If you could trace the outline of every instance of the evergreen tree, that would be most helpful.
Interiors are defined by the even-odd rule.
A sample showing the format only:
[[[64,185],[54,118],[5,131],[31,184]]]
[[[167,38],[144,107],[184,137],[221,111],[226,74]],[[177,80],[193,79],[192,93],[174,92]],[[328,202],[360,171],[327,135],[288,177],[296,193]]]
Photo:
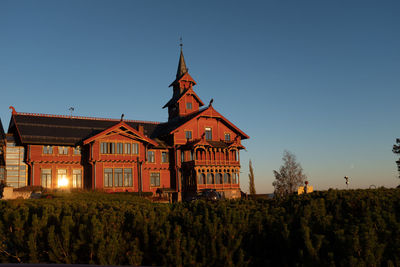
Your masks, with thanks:
[[[252,165],[252,161],[250,159],[249,164],[249,189],[250,195],[255,195],[256,193],[254,178],[254,174]]]
[[[281,197],[292,193],[296,192],[298,187],[302,185],[307,178],[305,174],[303,174],[303,170],[300,164],[296,162],[296,156],[288,151],[284,151],[283,160],[284,164],[280,167],[279,172],[274,170],[273,172],[275,177],[275,181],[273,183],[275,190],[274,192],[275,196]]]
[[[393,150],[392,148],[393,153],[398,154],[400,154],[400,139],[398,139],[400,138],[396,139],[396,144],[393,145]],[[400,174],[400,159],[396,161],[398,168],[399,174]],[[400,175],[399,176],[400,179]]]

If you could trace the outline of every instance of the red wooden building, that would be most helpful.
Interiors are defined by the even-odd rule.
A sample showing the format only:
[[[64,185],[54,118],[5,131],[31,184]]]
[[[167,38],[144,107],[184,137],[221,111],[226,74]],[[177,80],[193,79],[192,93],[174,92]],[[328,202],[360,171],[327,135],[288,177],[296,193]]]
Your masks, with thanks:
[[[240,160],[239,151],[244,148],[240,141],[249,138],[247,135],[214,109],[212,102],[206,106],[192,88],[197,84],[188,72],[183,55],[181,51],[176,79],[172,82],[173,96],[163,108],[168,108],[169,120],[163,123],[127,120],[122,120],[68,116],[37,114],[17,112],[12,106],[12,115],[6,140],[5,156],[7,175],[7,183],[17,187],[23,185],[21,172],[16,176],[9,176],[9,172],[26,168],[26,184],[54,188],[65,187],[103,190],[113,192],[125,191],[136,192],[155,192],[159,188],[174,192],[177,198],[208,188],[217,189],[227,198],[240,197]],[[13,156],[8,159],[7,152],[17,148],[24,155],[22,161]]]

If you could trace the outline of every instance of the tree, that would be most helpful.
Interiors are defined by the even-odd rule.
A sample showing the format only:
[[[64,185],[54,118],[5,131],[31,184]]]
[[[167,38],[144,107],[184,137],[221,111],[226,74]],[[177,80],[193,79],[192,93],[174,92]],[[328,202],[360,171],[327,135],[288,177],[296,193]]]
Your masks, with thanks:
[[[400,139],[398,139],[400,138],[396,139],[396,144],[393,145],[393,150],[392,148],[393,153],[398,154],[400,154]],[[399,179],[400,177],[400,157],[399,160],[396,161],[398,167],[399,175]]]
[[[256,193],[254,178],[254,174],[252,165],[252,161],[250,159],[249,164],[249,172],[250,172],[248,176],[249,176],[249,189],[250,195],[255,195]]]
[[[274,192],[275,196],[281,197],[292,193],[296,192],[298,187],[302,185],[307,178],[305,174],[303,174],[303,170],[300,164],[296,162],[296,156],[288,151],[285,150],[282,159],[284,163],[280,168],[279,172],[274,170],[273,172],[275,177],[275,181],[273,183],[275,190]]]

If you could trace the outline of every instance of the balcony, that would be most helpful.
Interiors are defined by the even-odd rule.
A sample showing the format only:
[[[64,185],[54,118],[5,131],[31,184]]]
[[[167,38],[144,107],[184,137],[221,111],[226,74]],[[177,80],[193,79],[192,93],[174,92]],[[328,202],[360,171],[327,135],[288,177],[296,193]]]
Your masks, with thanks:
[[[240,166],[240,162],[239,161],[225,160],[192,160],[190,161],[186,161],[182,163],[183,165],[198,166],[235,166],[239,167]]]

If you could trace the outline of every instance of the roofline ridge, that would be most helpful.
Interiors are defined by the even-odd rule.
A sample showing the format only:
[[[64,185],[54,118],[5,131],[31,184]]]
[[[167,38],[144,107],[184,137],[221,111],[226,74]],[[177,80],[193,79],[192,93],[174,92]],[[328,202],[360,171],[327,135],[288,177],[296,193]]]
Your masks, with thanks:
[[[79,119],[83,119],[96,120],[117,121],[115,122],[121,121],[120,119],[106,118],[93,117],[83,116],[60,115],[50,114],[39,113],[19,112],[15,112],[14,115],[21,115],[38,116],[42,117],[59,118]],[[134,120],[122,120],[125,122],[143,123],[156,124],[160,124],[161,122],[152,121]]]

